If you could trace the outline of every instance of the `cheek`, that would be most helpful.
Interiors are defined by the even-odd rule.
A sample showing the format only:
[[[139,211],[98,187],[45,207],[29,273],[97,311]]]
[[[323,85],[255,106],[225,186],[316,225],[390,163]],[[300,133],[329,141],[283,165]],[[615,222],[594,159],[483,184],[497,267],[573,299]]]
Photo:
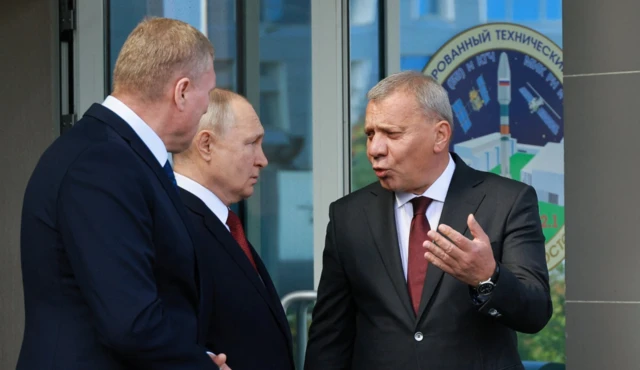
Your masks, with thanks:
[[[229,166],[231,171],[233,172],[235,181],[239,182],[244,184],[247,180],[250,175],[252,168],[252,161],[250,158],[249,151],[247,148],[243,148],[243,150],[234,152],[230,154],[232,159],[229,162]]]

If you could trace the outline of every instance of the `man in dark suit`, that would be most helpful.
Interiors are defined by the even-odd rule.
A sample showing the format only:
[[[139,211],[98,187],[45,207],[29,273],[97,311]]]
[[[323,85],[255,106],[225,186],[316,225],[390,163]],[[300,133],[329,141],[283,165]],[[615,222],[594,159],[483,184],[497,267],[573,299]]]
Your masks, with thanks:
[[[349,195],[331,204],[317,303],[314,310],[305,366],[305,370],[362,369],[496,370],[523,368],[518,354],[515,331],[534,333],[545,327],[552,313],[544,245],[535,191],[525,184],[469,168],[457,155],[448,152],[452,131],[452,113],[446,91],[434,80],[417,72],[403,72],[385,78],[369,92],[365,123],[368,156],[379,181]]]
[[[194,28],[180,21],[157,18],[144,21],[134,29],[124,44],[115,66],[113,93],[101,104],[94,104],[74,127],[55,141],[41,157],[27,186],[22,213],[21,248],[26,318],[24,337],[17,368],[21,370],[73,369],[112,370],[134,369],[191,370],[217,369],[224,362],[225,356],[208,356],[205,341],[207,316],[211,309],[201,297],[211,294],[211,282],[201,278],[200,272],[211,267],[201,265],[202,252],[192,242],[187,216],[175,186],[167,151],[175,153],[186,149],[194,136],[200,117],[206,112],[209,92],[214,89],[213,48],[207,38]]]
[[[211,93],[209,111],[202,117],[199,129],[190,148],[174,157],[176,176],[182,198],[189,211],[196,233],[194,240],[199,249],[206,252],[205,266],[201,272],[203,277],[213,284],[212,295],[202,298],[212,301],[212,306],[207,344],[213,352],[224,352],[229,356],[228,364],[235,370],[294,370],[290,329],[274,285],[259,256],[247,240],[239,218],[228,206],[252,196],[261,169],[268,163],[262,149],[264,130],[251,104],[244,98],[230,91],[218,89]]]

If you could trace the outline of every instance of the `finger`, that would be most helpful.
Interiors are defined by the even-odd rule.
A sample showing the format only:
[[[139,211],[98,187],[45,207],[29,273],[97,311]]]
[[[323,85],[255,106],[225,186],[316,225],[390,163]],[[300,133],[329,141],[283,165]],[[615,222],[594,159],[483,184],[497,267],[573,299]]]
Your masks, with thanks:
[[[468,217],[467,223],[470,231],[474,239],[486,239],[488,238],[484,231],[475,218],[473,214],[470,214]]]
[[[221,366],[225,365],[227,359],[226,355],[221,353],[222,354],[215,355],[212,353],[208,352],[208,354],[209,356],[218,367],[223,367]]]
[[[430,263],[435,266],[439,268],[446,273],[450,275],[455,276],[453,272],[454,271],[450,266],[445,263],[439,258],[432,253],[430,252],[425,252],[425,257],[428,261]]]
[[[449,226],[444,224],[440,224],[438,228],[439,231],[449,239],[451,240],[451,242],[461,250],[467,252],[471,250],[473,246],[472,241],[460,233]]]
[[[440,246],[428,241],[424,241],[423,245],[426,249],[453,269],[456,269],[458,265],[459,265],[457,261],[448,254]],[[454,246],[453,249],[456,253],[459,252]]]
[[[443,251],[454,259],[458,260],[462,258],[464,254],[460,247],[448,239],[440,233],[432,230],[428,232],[428,235],[435,244],[443,250]]]

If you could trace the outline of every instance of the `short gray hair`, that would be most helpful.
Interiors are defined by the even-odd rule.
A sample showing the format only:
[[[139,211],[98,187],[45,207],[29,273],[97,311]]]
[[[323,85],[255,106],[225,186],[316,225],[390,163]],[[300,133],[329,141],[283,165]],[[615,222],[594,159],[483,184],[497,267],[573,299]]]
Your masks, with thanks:
[[[453,129],[453,115],[447,92],[434,78],[416,71],[404,71],[390,75],[379,82],[366,94],[369,101],[379,101],[388,97],[398,91],[403,91],[415,96],[416,100],[427,116],[447,121]]]
[[[232,126],[235,121],[234,111],[231,108],[231,104],[235,99],[246,100],[246,98],[232,91],[219,88],[216,88],[210,93],[208,109],[206,113],[201,117],[198,132],[205,129],[209,129],[220,135],[224,135],[228,129]]]

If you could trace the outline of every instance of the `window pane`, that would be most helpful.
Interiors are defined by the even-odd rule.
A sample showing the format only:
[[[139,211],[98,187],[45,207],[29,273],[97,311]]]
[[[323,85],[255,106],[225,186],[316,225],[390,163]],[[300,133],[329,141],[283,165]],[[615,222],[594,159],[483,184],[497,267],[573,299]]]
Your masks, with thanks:
[[[451,149],[476,169],[497,173],[529,184],[535,188],[539,198],[540,215],[548,249],[552,247],[554,238],[562,238],[564,234],[564,169],[562,165],[564,157],[562,48],[561,0],[454,0],[440,2],[454,7],[456,15],[447,22],[437,17],[412,18],[416,3],[414,0],[400,0],[400,58],[402,70],[417,70],[436,77],[447,91],[454,111],[453,123],[454,133]],[[549,261],[551,289],[555,313],[547,327],[537,335],[519,334],[519,350],[523,360],[565,362],[564,255],[554,253],[557,258]],[[501,132],[501,117],[509,123]],[[510,92],[500,88],[506,84],[510,87]],[[353,147],[354,156],[359,152]],[[506,23],[498,26],[495,22]]]
[[[377,0],[350,0],[350,22],[352,26],[357,25],[359,26],[372,24],[376,20],[377,8]]]
[[[235,0],[109,0],[109,72],[111,76],[119,52],[126,38],[139,22],[147,16],[157,16],[178,19],[190,24],[198,29],[208,36],[215,48],[215,57],[214,66],[217,76],[217,83],[219,87],[236,90],[236,39]],[[113,80],[109,78],[110,86]]]
[[[247,201],[247,212],[249,216],[248,228],[252,229],[259,222],[260,252],[281,297],[294,291],[314,289],[313,278],[313,222],[311,80],[311,26],[310,22],[311,0],[272,0],[262,2],[267,10],[260,25],[259,45],[260,65],[260,118],[265,128],[264,148],[269,164],[260,175],[260,204],[256,206]],[[297,308],[295,304],[287,314],[293,335],[294,353],[297,353],[298,318],[295,314]],[[302,368],[302,364],[298,363],[296,368]]]
[[[215,49],[214,69],[215,67],[217,87],[228,89],[234,91],[238,91],[237,80],[237,73],[238,69],[237,60],[237,51],[238,47],[236,33],[236,0],[207,0],[206,18],[205,16],[207,34]],[[180,0],[172,0],[175,2]]]
[[[356,190],[376,180],[366,155],[366,138],[364,134],[364,115],[367,103],[366,94],[379,80],[381,75],[380,55],[379,20],[378,14],[379,4],[378,0],[359,0],[350,2],[350,114],[351,136],[352,160],[351,189]]]
[[[261,6],[261,21],[266,23],[279,21],[283,15],[283,0],[262,0],[260,4]]]

